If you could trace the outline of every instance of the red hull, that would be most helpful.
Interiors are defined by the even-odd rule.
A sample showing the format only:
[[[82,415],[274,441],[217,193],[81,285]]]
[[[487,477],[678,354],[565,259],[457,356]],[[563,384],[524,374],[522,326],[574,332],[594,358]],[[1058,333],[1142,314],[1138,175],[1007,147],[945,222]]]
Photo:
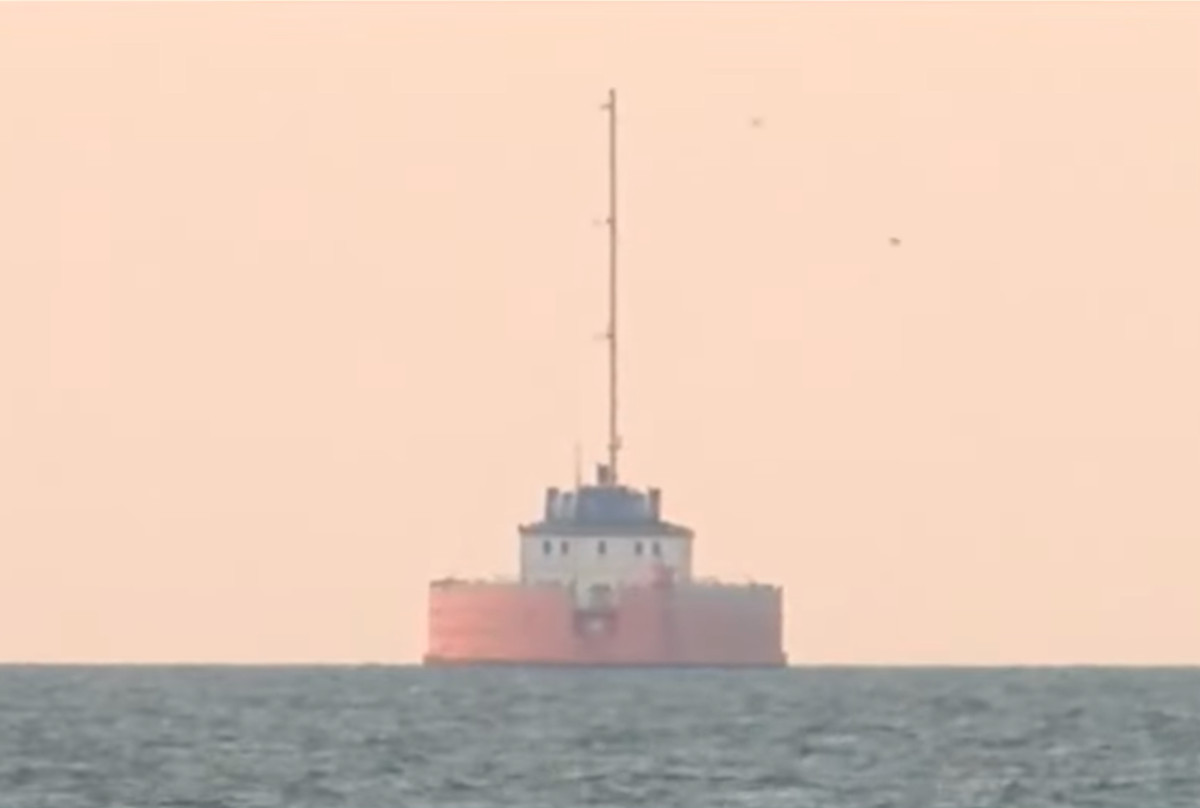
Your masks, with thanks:
[[[782,595],[777,587],[691,584],[668,586],[630,586],[619,589],[610,608],[588,611],[576,607],[566,586],[455,582],[431,584],[429,606],[429,644],[425,664],[491,664],[640,667],[646,666],[775,667],[787,665],[782,646]]]

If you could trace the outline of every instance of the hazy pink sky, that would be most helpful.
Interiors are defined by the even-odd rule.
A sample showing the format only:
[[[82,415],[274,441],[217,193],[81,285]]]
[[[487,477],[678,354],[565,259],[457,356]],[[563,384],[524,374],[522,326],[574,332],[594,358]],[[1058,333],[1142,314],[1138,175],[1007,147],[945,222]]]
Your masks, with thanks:
[[[604,92],[617,86],[621,109],[627,478],[664,487],[668,516],[698,529],[697,563],[703,574],[776,580],[787,588],[787,648],[794,662],[1200,662],[1200,9],[1191,4],[1127,3],[737,4],[0,4],[0,660],[415,661],[423,649],[427,578],[515,570],[515,523],[536,516],[545,484],[569,482],[576,439],[591,460],[602,452],[604,230]]]

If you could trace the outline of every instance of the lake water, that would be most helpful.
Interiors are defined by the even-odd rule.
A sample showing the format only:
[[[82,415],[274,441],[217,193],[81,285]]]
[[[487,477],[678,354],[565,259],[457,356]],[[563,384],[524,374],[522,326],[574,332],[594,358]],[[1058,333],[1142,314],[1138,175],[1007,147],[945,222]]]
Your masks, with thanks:
[[[44,667],[0,666],[0,804],[5,808],[179,807],[230,808],[442,806],[687,806],[787,806],[791,808],[981,808],[985,806],[1165,808],[1200,805],[1200,670],[1027,669],[796,669],[773,671],[432,670],[398,667]]]

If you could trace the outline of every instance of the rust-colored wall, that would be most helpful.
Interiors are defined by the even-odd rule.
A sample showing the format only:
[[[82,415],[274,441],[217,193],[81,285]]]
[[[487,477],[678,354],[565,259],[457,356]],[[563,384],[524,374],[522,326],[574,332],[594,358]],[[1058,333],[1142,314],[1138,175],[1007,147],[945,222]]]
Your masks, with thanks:
[[[438,583],[430,588],[428,662],[617,665],[777,665],[786,662],[782,649],[782,598],[779,589],[723,586],[630,587],[619,590],[616,609],[610,616],[597,615],[606,628],[593,634],[575,630],[577,615],[568,590],[562,587],[483,583]]]
[[[567,590],[556,586],[523,586],[507,584],[453,584],[432,586],[430,590],[428,657],[449,660],[470,658],[482,661],[503,661],[528,658],[554,660],[566,657],[569,652],[571,606]]]

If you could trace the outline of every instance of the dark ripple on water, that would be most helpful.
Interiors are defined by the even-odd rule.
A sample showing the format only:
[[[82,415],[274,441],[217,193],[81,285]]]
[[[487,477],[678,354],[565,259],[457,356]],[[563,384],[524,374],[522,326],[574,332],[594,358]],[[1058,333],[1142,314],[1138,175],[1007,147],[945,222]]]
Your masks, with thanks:
[[[427,806],[746,806],[756,808],[1023,808],[1104,806],[1169,808],[1200,805],[1200,670],[953,670],[821,669],[754,672],[427,670],[408,668],[70,668],[0,667],[0,800],[5,808],[266,808]]]

